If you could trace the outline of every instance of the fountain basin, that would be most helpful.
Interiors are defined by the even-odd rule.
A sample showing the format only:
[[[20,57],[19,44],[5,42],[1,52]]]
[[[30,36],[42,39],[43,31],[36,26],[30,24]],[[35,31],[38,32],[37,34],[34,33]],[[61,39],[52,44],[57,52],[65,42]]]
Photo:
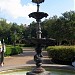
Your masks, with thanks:
[[[66,65],[65,64],[63,69],[60,68],[59,70],[58,67],[57,68],[45,67],[46,70],[50,72],[50,75],[75,75],[75,70],[72,70],[72,68],[70,68],[71,70],[69,70],[69,67],[68,67],[65,69],[65,67]],[[32,67],[24,67],[24,66],[23,67],[15,68],[14,69],[5,70],[6,71],[0,72],[0,75],[26,75],[27,72],[29,72],[31,70]],[[63,69],[65,69],[64,71]],[[67,68],[68,68],[68,69]]]
[[[12,70],[13,72],[13,70],[24,69],[26,71],[31,70],[31,69],[36,67],[36,65],[34,64],[26,64],[24,65],[20,65],[12,66],[8,66],[0,67],[0,73],[5,72]],[[42,64],[42,67],[48,70],[51,69],[57,69],[66,70],[75,71],[75,68],[73,66],[65,65],[52,64]]]
[[[37,38],[26,38],[25,41],[27,43],[31,43],[36,45],[39,44],[44,45],[42,46],[47,45],[54,46],[55,44],[55,39],[49,38],[39,38],[41,39]]]

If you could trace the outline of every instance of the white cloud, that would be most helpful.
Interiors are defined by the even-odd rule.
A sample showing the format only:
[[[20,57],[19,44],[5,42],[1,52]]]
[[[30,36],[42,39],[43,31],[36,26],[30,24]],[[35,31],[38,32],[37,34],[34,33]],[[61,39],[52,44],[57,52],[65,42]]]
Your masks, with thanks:
[[[6,21],[8,24],[11,23],[10,21],[6,20]]]
[[[28,14],[34,11],[36,11],[36,6],[29,3],[27,5],[23,5],[21,4],[21,0],[0,0],[0,11],[8,14],[9,15],[10,15],[14,18],[23,17],[28,18]]]

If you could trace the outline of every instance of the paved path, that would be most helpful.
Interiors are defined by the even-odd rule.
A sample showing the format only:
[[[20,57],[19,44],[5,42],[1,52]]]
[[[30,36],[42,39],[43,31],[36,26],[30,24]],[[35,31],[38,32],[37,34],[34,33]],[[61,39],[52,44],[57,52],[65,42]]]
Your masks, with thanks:
[[[4,66],[11,66],[20,65],[31,64],[35,64],[34,59],[33,60],[35,53],[35,51],[33,50],[28,49],[24,49],[22,54],[12,56],[6,57],[5,56],[4,62]],[[48,64],[49,63],[49,59],[46,51],[44,51],[42,52],[43,56],[43,64]],[[46,61],[46,62],[45,63],[45,61]]]
[[[34,67],[35,65],[34,58],[33,60],[35,53],[36,52],[32,49],[26,48],[27,49],[23,49],[23,53],[18,55],[11,56],[7,57],[4,58],[4,66],[2,67],[0,67],[0,71],[4,71],[5,70],[17,68],[21,67],[25,67],[28,66],[26,67],[30,66]],[[75,70],[75,68],[71,66],[67,65],[61,65],[53,64],[48,57],[47,52],[45,51],[42,52],[43,56],[43,65],[42,66],[44,67],[55,68],[59,68],[62,69],[60,68],[65,69]]]

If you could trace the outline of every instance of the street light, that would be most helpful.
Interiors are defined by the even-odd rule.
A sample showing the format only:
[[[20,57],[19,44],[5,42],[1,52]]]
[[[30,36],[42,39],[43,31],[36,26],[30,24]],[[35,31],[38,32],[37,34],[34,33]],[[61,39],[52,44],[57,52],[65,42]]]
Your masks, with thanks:
[[[32,0],[33,3],[35,3],[39,4],[45,1],[43,0]]]

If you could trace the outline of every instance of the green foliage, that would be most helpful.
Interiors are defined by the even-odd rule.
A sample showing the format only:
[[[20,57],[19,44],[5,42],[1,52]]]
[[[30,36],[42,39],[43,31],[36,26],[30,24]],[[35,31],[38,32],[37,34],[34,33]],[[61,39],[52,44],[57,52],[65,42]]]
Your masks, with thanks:
[[[29,44],[25,44],[24,47],[35,47],[35,44],[31,43],[32,44],[27,43]]]
[[[12,51],[11,47],[6,47],[5,57],[6,56],[10,56],[12,52]]]
[[[16,44],[16,46],[23,47],[24,47],[25,44]]]
[[[58,41],[61,46],[61,42],[64,40],[65,40],[70,43],[68,44],[70,45],[74,45],[75,43],[75,12],[73,11],[69,11],[71,12],[66,12],[62,14],[63,15],[59,17],[59,18],[55,16],[52,17],[44,21],[43,20],[42,27],[43,25],[43,30],[41,31],[47,31],[47,33],[44,32],[42,35],[45,37],[47,37],[53,38],[57,40],[57,43]],[[45,36],[45,35],[46,33],[48,35]],[[45,33],[45,34],[44,34],[44,33]]]
[[[15,23],[7,23],[5,19],[1,18],[0,19],[0,40],[4,39],[6,44],[9,44],[18,43],[16,42],[20,43],[20,42],[23,38],[25,35],[23,35],[23,33],[25,30],[25,26],[21,24],[22,25],[19,25]]]
[[[51,38],[56,39],[56,40],[58,43],[58,45],[61,45],[63,40],[67,41],[68,43],[68,45],[75,45],[75,11],[70,11],[68,12],[64,12],[62,15],[62,16],[57,17],[56,15],[52,17],[48,18],[50,19],[45,19],[44,21],[40,23],[41,25],[42,34],[42,38]],[[22,24],[20,25],[19,25],[16,23],[9,23],[9,25],[5,19],[0,19],[0,40],[4,39],[6,44],[13,44],[15,45],[16,43],[20,43],[19,44],[23,42],[22,40],[25,38],[30,38],[34,37],[34,38],[38,37],[36,35],[37,28],[37,24],[36,22],[32,22],[31,24],[27,26]]]
[[[73,46],[49,46],[47,49],[49,57],[52,58],[53,61],[57,63],[66,64],[71,64],[72,60],[75,55],[75,47]]]
[[[12,46],[10,46],[6,47],[6,49],[5,56],[9,56],[19,54],[23,52],[21,47],[17,46],[16,47]]]

